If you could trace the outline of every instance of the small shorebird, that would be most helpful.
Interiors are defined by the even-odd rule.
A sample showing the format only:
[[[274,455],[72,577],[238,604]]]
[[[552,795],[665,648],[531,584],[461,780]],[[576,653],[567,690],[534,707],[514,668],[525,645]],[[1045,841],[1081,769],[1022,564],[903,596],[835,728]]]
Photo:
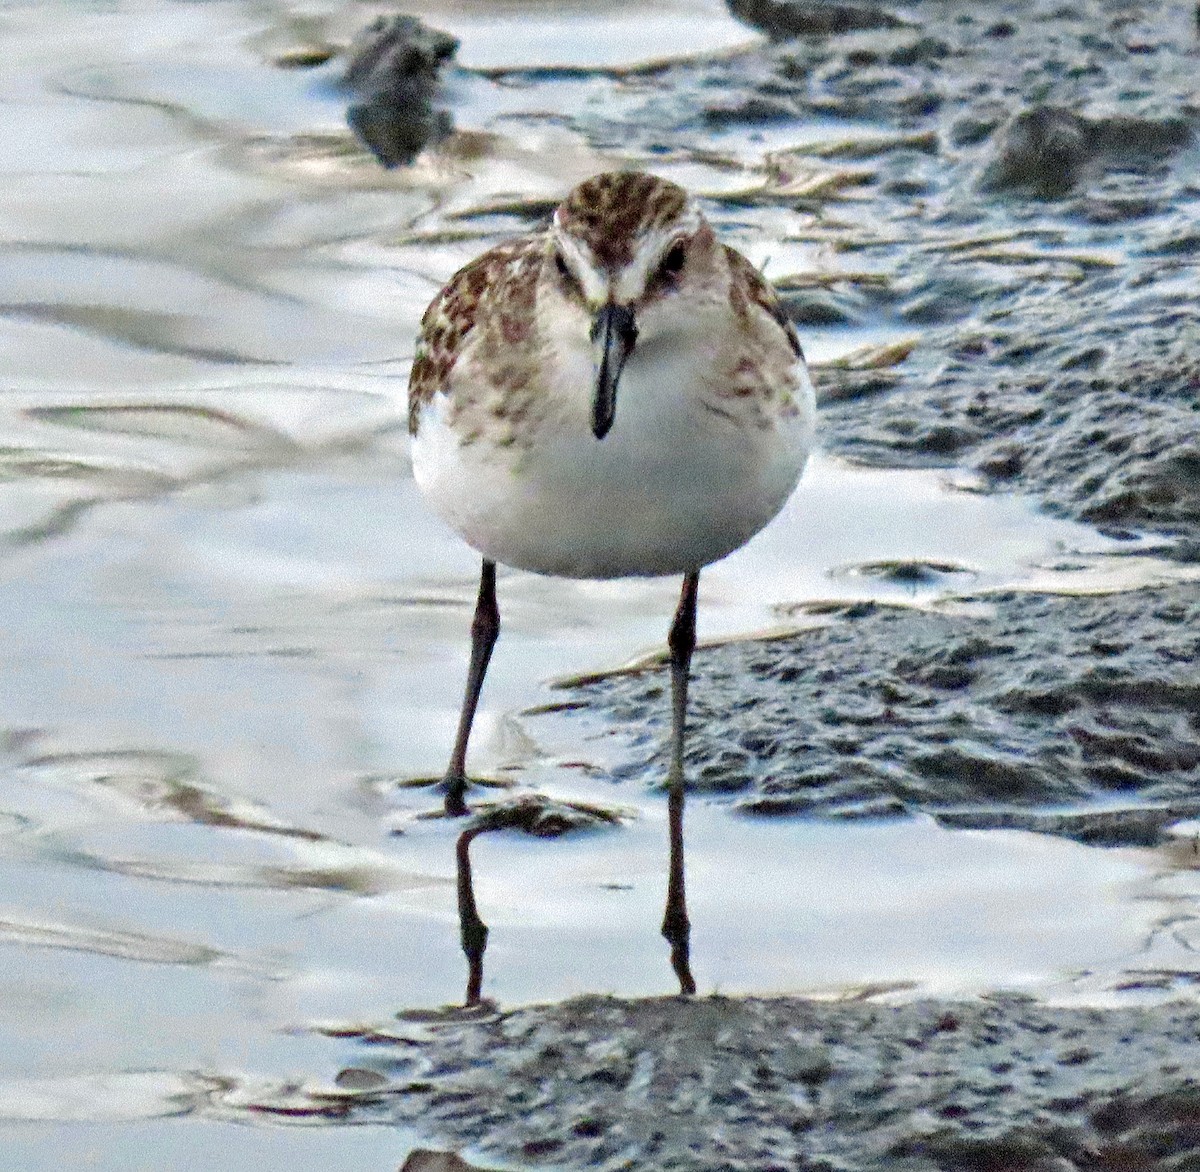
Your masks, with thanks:
[[[483,557],[467,685],[456,740],[444,781],[447,813],[465,814],[467,744],[482,684],[499,629],[494,564],[576,579],[683,574],[682,595],[669,635],[674,700],[668,783],[672,806],[672,858],[679,857],[678,892],[682,900],[682,824],[684,728],[700,569],[742,546],[780,511],[798,481],[813,440],[814,396],[799,341],[766,280],[739,252],[719,242],[694,200],[678,185],[643,173],[622,171],[593,176],[570,192],[545,230],[498,245],[455,274],[425,312],[409,385],[409,425],[415,481],[433,509]]]

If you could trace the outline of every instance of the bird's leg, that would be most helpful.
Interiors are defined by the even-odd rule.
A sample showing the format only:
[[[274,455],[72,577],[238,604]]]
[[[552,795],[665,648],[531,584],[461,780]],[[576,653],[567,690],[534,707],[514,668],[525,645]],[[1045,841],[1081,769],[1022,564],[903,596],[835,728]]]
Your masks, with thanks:
[[[694,994],[696,986],[690,970],[689,953],[690,925],[687,914],[684,875],[683,815],[684,811],[684,743],[690,663],[696,640],[696,612],[699,571],[685,575],[680,600],[668,638],[671,655],[672,695],[672,728],[668,777],[669,841],[670,845],[668,889],[662,932],[671,947],[671,961],[684,994]]]
[[[488,929],[479,916],[474,897],[469,851],[470,844],[477,835],[482,832],[479,828],[465,830],[459,837],[456,844],[457,889],[461,947],[468,960],[468,980],[465,1005],[470,1006],[480,1003],[483,974],[483,958],[486,947]]]
[[[455,743],[445,778],[445,810],[448,815],[459,816],[468,812],[464,797],[467,784],[465,765],[468,741],[486,671],[500,628],[500,617],[495,591],[495,562],[483,559],[479,591],[471,629],[472,647],[466,688]]]

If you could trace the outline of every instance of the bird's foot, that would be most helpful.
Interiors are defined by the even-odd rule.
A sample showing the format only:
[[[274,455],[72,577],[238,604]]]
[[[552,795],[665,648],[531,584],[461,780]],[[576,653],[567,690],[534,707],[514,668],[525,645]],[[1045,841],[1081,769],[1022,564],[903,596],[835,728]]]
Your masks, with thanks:
[[[403,780],[398,783],[400,789],[430,789],[443,796],[443,815],[450,817],[461,817],[471,812],[466,802],[466,794],[468,790],[478,788],[501,789],[509,788],[513,783],[507,780],[448,775],[438,778],[412,778]]]

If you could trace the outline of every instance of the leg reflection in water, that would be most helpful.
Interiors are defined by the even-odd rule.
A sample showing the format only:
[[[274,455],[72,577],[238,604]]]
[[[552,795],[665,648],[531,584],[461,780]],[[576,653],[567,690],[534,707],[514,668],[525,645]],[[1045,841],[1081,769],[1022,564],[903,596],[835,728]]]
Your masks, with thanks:
[[[684,810],[684,746],[690,664],[696,641],[696,616],[699,572],[685,575],[678,607],[669,634],[672,687],[672,723],[668,777],[669,865],[667,898],[662,931],[671,948],[671,963],[679,981],[681,995],[695,994],[696,988],[690,969],[690,925],[687,913],[684,876],[683,814]]]
[[[489,930],[479,915],[473,888],[470,846],[478,836],[494,831],[518,831],[542,840],[553,839],[573,832],[611,827],[620,823],[618,811],[580,802],[564,802],[538,795],[524,796],[478,807],[469,826],[458,834],[456,841],[456,884],[461,946],[469,964],[465,1005],[474,1007],[482,1002],[483,962]],[[683,872],[683,785],[671,787],[669,802],[670,854],[667,908],[662,930],[671,945],[671,961],[683,994],[695,992],[688,961],[689,928],[684,897]]]
[[[678,979],[681,995],[695,994],[696,986],[690,968],[690,924],[687,913],[684,877],[684,857],[683,826],[684,794],[682,786],[671,789],[668,799],[670,852],[667,897],[661,933],[669,943],[671,964]]]
[[[486,947],[488,928],[479,917],[474,896],[471,868],[469,857],[469,847],[474,838],[485,831],[481,826],[462,832],[456,841],[456,866],[457,890],[461,945],[468,962],[468,979],[465,1003],[468,1007],[480,1004],[483,973],[483,958]]]

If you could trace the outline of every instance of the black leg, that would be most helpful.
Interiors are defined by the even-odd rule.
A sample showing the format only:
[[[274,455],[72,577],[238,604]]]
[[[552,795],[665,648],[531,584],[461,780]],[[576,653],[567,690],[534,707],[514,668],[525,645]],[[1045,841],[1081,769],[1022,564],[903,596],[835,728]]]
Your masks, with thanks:
[[[668,801],[670,850],[668,888],[662,933],[671,947],[671,963],[679,980],[681,993],[694,994],[696,987],[690,969],[690,925],[687,914],[684,875],[683,815],[684,811],[684,743],[690,663],[696,640],[696,611],[699,571],[685,576],[679,604],[668,639],[671,656],[672,690],[672,727],[668,781]]]
[[[455,744],[445,778],[445,809],[447,814],[456,816],[468,813],[464,797],[467,784],[465,767],[468,741],[485,675],[500,628],[500,617],[495,591],[495,563],[485,559],[482,564],[480,584],[476,608],[471,628],[472,646],[469,671]]]
[[[465,831],[459,836],[456,846],[458,908],[459,913],[461,946],[468,961],[468,980],[465,1004],[472,1007],[480,1002],[483,976],[483,958],[486,947],[488,929],[479,916],[474,897],[469,851],[470,843],[483,830],[476,828]]]

